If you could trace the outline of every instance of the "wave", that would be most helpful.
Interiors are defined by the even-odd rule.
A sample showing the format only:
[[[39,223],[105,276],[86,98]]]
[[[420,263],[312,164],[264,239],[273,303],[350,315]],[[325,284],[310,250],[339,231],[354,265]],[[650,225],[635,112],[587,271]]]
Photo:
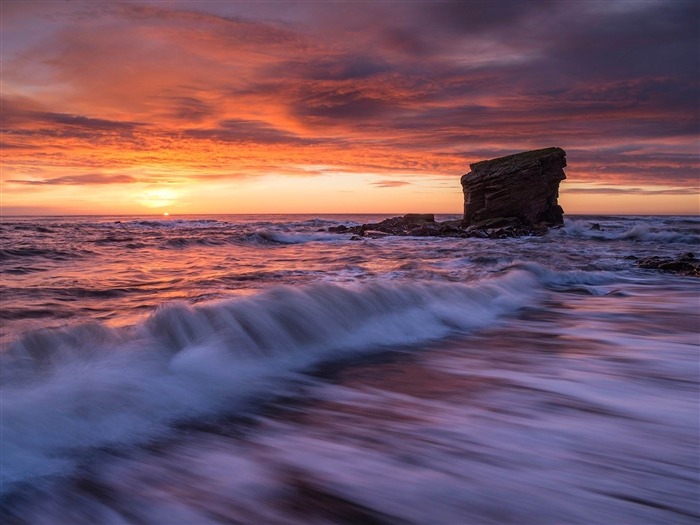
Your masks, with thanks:
[[[259,230],[255,232],[246,234],[240,238],[241,242],[249,244],[263,245],[270,244],[302,244],[310,242],[325,242],[342,241],[346,239],[336,234],[320,232],[308,233],[285,233],[277,231],[267,230]]]
[[[135,238],[132,236],[125,236],[121,237],[113,235],[108,235],[108,236],[98,239],[91,241],[96,244],[101,245],[109,245],[123,243],[130,243],[135,241]]]
[[[641,223],[620,231],[616,228],[606,232],[604,225],[601,230],[591,228],[592,223],[587,221],[572,221],[567,223],[562,230],[557,231],[557,234],[564,234],[579,238],[603,241],[624,241],[649,242],[668,244],[680,243],[685,244],[700,244],[700,236],[695,228],[682,230],[672,229],[660,230],[647,224]]]
[[[49,476],[70,473],[94,448],[127,446],[163,437],[172,424],[235,413],[253,399],[273,397],[281,392],[290,376],[326,361],[344,359],[396,345],[408,345],[489,326],[502,317],[534,301],[542,288],[536,275],[530,270],[514,268],[494,278],[469,285],[459,283],[375,284],[347,287],[324,283],[303,288],[277,287],[255,296],[196,306],[179,303],[167,303],[140,325],[119,329],[96,324],[29,333],[0,355],[0,414],[3,431],[0,477],[5,490]]]
[[[338,224],[338,220],[332,219],[314,218],[310,219],[291,224],[292,227],[324,227],[330,225],[334,225]]]
[[[174,219],[164,218],[156,220],[139,220],[124,222],[117,222],[112,224],[124,227],[152,229],[150,228],[165,229],[198,229],[223,228],[232,226],[229,222],[211,219]]]
[[[192,247],[232,245],[254,245],[258,246],[303,244],[311,242],[328,242],[345,240],[339,235],[324,233],[289,233],[270,230],[257,230],[257,231],[231,236],[223,236],[173,237],[166,240],[161,244],[161,248],[168,249],[179,249]]]
[[[28,247],[18,247],[16,248],[6,248],[0,249],[0,261],[7,261],[13,259],[21,259],[31,257],[35,257],[49,259],[59,261],[63,261],[88,255],[93,253],[87,250],[81,250],[71,251],[48,248]]]
[[[175,237],[167,240],[162,244],[161,248],[185,248],[195,246],[218,246],[226,244],[227,240],[219,238],[218,239],[205,237],[201,238],[187,237]]]
[[[655,231],[651,229],[646,225],[636,225],[622,233],[619,237],[622,240],[645,241],[664,243],[675,243],[700,244],[700,235],[690,233],[674,231]]]
[[[536,275],[539,283],[550,290],[596,296],[602,296],[619,291],[616,289],[610,289],[604,285],[638,282],[633,276],[624,277],[617,271],[591,271],[579,270],[557,271],[533,262],[515,262],[504,269],[510,271],[517,269],[523,270]]]

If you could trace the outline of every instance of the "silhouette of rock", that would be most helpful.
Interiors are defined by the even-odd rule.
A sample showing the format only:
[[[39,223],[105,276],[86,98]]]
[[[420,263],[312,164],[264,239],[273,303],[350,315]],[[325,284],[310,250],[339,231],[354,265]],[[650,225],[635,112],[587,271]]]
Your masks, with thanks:
[[[490,160],[481,161],[470,165],[472,171],[461,177],[464,196],[464,224],[481,230],[495,227],[490,225],[491,221],[514,224],[524,228],[559,225],[563,224],[563,209],[557,204],[559,183],[565,179],[566,154],[563,149],[556,147],[524,152]]]
[[[548,227],[563,224],[563,210],[557,203],[559,182],[566,178],[563,169],[566,165],[565,151],[557,147],[525,152],[471,164],[472,171],[461,178],[465,199],[464,220],[437,222],[433,214],[410,214],[386,219],[380,222],[353,226],[339,225],[328,228],[328,232],[352,234],[353,241],[362,237],[379,238],[387,235],[403,236],[503,238],[546,234]]]

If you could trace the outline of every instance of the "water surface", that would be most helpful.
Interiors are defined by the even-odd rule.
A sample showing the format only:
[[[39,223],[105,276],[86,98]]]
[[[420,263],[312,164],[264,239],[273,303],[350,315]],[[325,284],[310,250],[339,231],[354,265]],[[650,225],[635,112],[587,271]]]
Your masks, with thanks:
[[[2,423],[2,518],[6,523],[160,523],[167,524],[234,523],[695,523],[699,520],[699,281],[695,278],[636,269],[633,257],[696,252],[700,238],[700,219],[692,217],[575,217],[545,236],[505,240],[398,237],[352,241],[351,236],[326,233],[329,226],[377,221],[377,216],[198,216],[194,217],[60,217],[2,218],[0,399]]]

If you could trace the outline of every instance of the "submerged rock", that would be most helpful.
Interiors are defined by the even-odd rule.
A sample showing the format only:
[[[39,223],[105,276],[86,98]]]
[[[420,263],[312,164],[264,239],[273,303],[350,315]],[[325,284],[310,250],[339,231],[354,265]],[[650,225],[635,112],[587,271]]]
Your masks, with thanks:
[[[566,154],[563,149],[556,147],[524,152],[490,160],[481,161],[470,165],[471,171],[461,178],[464,195],[464,221],[467,225],[480,227],[484,222],[496,219],[500,221],[508,220],[524,228],[558,225],[563,224],[563,209],[557,203],[559,183],[565,179]]]

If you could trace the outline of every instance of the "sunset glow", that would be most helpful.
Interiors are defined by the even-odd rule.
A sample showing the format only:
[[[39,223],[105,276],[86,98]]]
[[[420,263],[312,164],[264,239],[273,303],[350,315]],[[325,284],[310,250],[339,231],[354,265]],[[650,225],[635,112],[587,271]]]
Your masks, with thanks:
[[[561,185],[561,202],[567,213],[700,214],[698,142],[700,69],[699,45],[700,4],[694,1],[468,2],[101,2],[37,2],[2,0],[2,167],[0,180],[2,214],[110,214],[419,212],[460,213],[463,201],[459,179],[471,162],[529,149],[558,146],[567,150],[567,180]]]

